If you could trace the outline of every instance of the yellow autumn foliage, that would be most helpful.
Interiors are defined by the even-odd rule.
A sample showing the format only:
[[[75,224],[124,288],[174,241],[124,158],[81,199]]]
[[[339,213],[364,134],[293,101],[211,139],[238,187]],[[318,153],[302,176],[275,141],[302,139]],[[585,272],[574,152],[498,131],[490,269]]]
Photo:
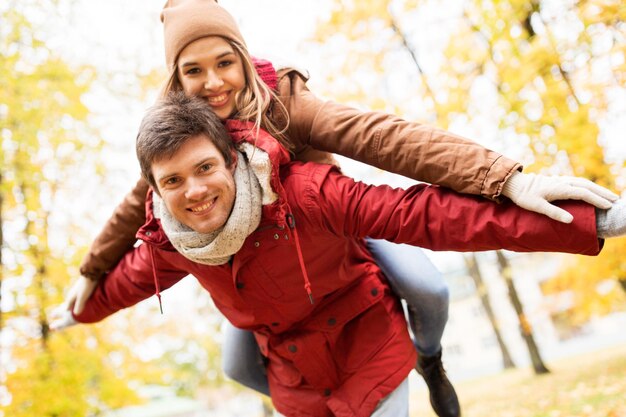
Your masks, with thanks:
[[[94,414],[107,409],[140,402],[134,391],[129,388],[126,381],[116,375],[116,369],[108,359],[108,352],[102,349],[86,343],[93,331],[80,331],[71,331],[71,337],[64,335],[55,335],[49,339],[45,347],[41,345],[41,340],[35,339],[26,340],[24,344],[14,349],[13,354],[16,359],[17,370],[8,374],[6,385],[12,401],[6,406],[0,407],[0,411],[4,411],[6,416],[21,417],[29,417],[50,415],[67,416],[80,416]]]

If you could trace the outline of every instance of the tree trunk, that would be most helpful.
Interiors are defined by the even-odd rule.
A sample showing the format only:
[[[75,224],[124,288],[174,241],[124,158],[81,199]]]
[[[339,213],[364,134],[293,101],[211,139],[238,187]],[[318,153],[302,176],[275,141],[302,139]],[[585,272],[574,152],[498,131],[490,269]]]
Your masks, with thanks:
[[[30,260],[37,269],[33,278],[33,283],[35,291],[35,298],[37,305],[38,316],[37,319],[39,323],[42,348],[47,351],[50,331],[46,310],[48,306],[48,291],[46,287],[46,278],[47,271],[46,262],[49,255],[47,230],[48,224],[48,213],[40,208],[36,212],[39,219],[44,221],[40,227],[34,219],[29,219],[26,224],[25,231],[27,236],[35,236],[38,238],[36,242],[31,244],[27,251],[30,257]],[[35,188],[26,183],[21,183],[20,188],[24,197],[26,205],[30,201],[37,201],[30,206],[35,207],[39,206],[38,201],[40,197],[37,192],[31,190]]]
[[[550,372],[543,362],[538,348],[535,342],[531,326],[524,313],[522,304],[515,288],[512,276],[510,264],[502,251],[496,251],[500,272],[506,283],[510,299],[517,314],[520,326],[520,330],[523,338],[526,343],[534,370],[536,374],[544,374]]]
[[[47,214],[45,220],[46,227],[44,230],[45,235],[42,239],[44,244],[38,244],[32,247],[33,255],[34,260],[37,266],[37,272],[35,278],[35,285],[37,286],[39,318],[40,330],[42,347],[46,350],[48,347],[48,343],[50,332],[49,324],[46,309],[49,305],[48,296],[48,291],[45,286],[47,271],[46,261],[49,254],[47,246]]]
[[[433,101],[433,103],[437,103],[436,97],[428,82],[427,81],[425,73],[417,58],[414,48],[410,45],[408,40],[406,36],[397,24],[394,16],[390,12],[390,24],[392,29],[395,33],[400,39],[402,43],[403,48],[409,53],[414,64],[417,70],[421,77],[428,95]]]
[[[476,256],[474,253],[468,253],[464,258],[469,274],[474,281],[477,293],[479,295],[483,308],[487,315],[493,330],[502,355],[503,367],[506,369],[514,368],[515,366],[507,347],[502,337],[498,320],[496,318],[490,303],[488,291],[479,268]]]

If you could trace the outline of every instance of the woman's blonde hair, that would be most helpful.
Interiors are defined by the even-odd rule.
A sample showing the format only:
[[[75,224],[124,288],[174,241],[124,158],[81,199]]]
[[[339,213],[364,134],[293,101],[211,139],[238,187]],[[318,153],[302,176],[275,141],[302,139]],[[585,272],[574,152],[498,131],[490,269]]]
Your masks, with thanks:
[[[234,117],[240,120],[253,122],[257,133],[260,128],[264,129],[290,151],[293,151],[293,145],[285,135],[289,122],[289,116],[287,110],[277,97],[275,92],[263,81],[257,72],[248,52],[245,46],[231,39],[223,38],[230,44],[242,61],[246,83],[244,87],[236,96],[236,106],[237,112]],[[177,69],[175,66],[171,71],[171,75],[162,92],[162,97],[166,96],[172,91],[183,91],[182,85],[179,79]]]

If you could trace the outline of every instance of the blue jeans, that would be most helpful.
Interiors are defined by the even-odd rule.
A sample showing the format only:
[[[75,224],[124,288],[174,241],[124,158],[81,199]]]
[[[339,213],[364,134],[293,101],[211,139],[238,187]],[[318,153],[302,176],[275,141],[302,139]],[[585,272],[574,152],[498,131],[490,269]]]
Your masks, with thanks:
[[[398,297],[406,301],[409,318],[409,323],[416,349],[421,355],[432,356],[441,349],[441,339],[448,316],[449,294],[448,289],[441,275],[421,249],[408,245],[391,243],[387,241],[367,238],[367,246],[379,266],[388,279],[392,288]],[[226,322],[222,355],[222,367],[227,376],[245,386],[269,396],[269,389],[262,358],[254,337],[251,332],[235,328]]]
[[[245,386],[265,395],[270,396],[269,387],[262,356],[255,338],[252,332],[234,327],[230,322],[226,321],[223,328],[224,334],[222,349],[222,368],[226,376]]]
[[[396,244],[383,240],[367,239],[367,246],[381,269],[388,279],[392,288],[398,297],[406,301],[409,318],[409,324],[413,334],[414,343],[418,352],[425,356],[434,356],[441,348],[441,338],[448,319],[449,295],[448,288],[441,274],[420,248],[403,244]]]

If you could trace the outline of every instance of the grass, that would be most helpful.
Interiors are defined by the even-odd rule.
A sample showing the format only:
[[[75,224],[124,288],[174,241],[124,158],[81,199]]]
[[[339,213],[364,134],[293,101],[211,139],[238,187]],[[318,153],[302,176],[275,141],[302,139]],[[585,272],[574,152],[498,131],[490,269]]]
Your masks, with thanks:
[[[500,374],[479,379],[455,384],[461,401],[463,417],[626,417],[626,345],[548,363],[551,373],[538,376],[533,373],[532,369],[515,369],[506,371]],[[427,392],[418,391],[417,398],[412,398],[412,404],[419,404],[412,410],[411,417],[430,417],[435,416],[428,403]]]

